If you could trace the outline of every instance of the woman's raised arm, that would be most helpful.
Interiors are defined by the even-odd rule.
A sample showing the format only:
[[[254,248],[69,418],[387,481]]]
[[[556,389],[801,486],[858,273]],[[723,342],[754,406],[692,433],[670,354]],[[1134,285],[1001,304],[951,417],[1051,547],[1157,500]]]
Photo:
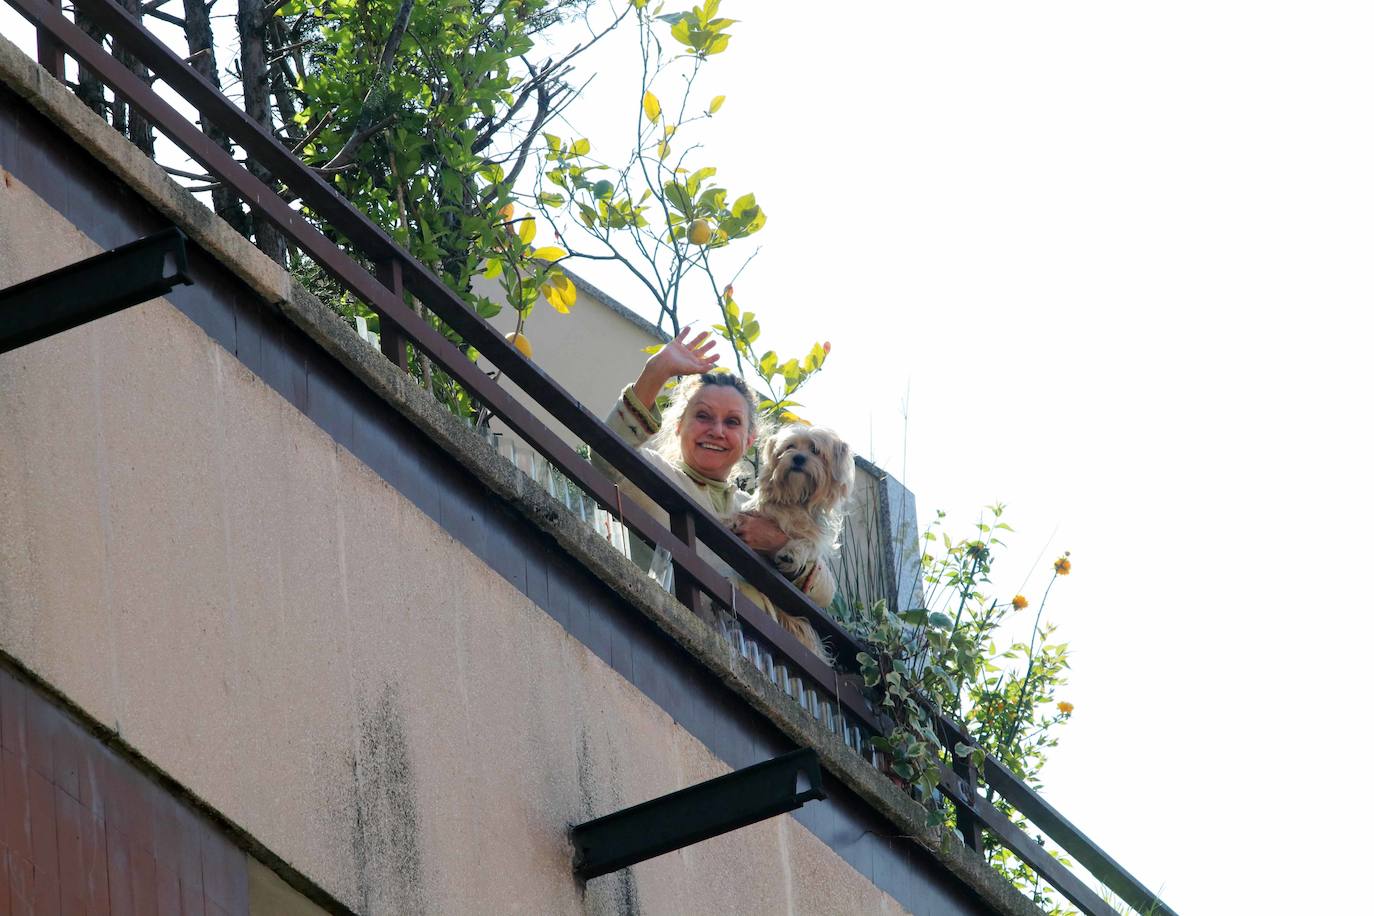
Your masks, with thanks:
[[[688,327],[647,360],[641,374],[632,387],[635,395],[641,403],[651,408],[665,384],[674,376],[701,374],[708,372],[714,367],[720,355],[708,353],[715,345],[708,332],[701,332],[688,343],[687,338],[692,329]]]

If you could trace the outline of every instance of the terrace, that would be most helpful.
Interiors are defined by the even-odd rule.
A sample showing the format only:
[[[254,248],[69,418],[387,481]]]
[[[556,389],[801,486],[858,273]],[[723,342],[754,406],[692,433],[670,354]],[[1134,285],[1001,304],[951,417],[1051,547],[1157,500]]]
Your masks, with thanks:
[[[847,812],[802,821],[824,839],[844,832],[839,825],[883,825],[881,845],[920,880],[856,868],[909,909],[931,882],[956,884],[949,912],[1021,912],[1028,906],[979,859],[987,835],[1012,850],[1075,907],[1088,914],[1115,912],[1089,884],[1085,872],[1139,912],[1168,914],[1169,908],[991,756],[979,770],[954,754],[955,745],[974,743],[960,724],[936,713],[937,735],[950,754],[939,779],[942,798],[955,812],[957,831],[925,827],[925,810],[893,786],[871,738],[884,732],[883,715],[866,696],[855,658],[862,645],[604,426],[598,414],[521,354],[433,274],[120,7],[109,0],[76,0],[76,8],[157,78],[154,90],[45,0],[6,0],[35,26],[40,71],[27,73],[14,48],[4,49],[5,114],[0,120],[0,163],[31,187],[82,181],[95,188],[87,153],[192,240],[191,273],[203,287],[214,285],[215,261],[269,304],[265,310],[236,304],[225,316],[179,306],[259,376],[433,519],[471,545],[480,530],[483,561],[547,609],[553,601],[555,573],[579,582],[588,572],[610,586],[620,610],[566,612],[558,622],[695,734],[722,760],[736,768],[771,749],[813,747],[836,791],[830,805]],[[63,85],[71,58],[275,227],[291,245],[381,316],[380,353],[231,236],[232,230],[186,201],[152,163],[72,112],[78,107]],[[503,432],[467,429],[407,382],[411,353],[421,354],[460,384],[500,422]],[[784,611],[807,618],[834,650],[837,665],[829,668],[700,558],[696,545],[706,545]],[[666,512],[671,524],[663,527],[585,460],[572,441],[594,449]],[[727,707],[766,717],[777,737],[727,750],[721,719]],[[149,217],[96,216],[99,205],[74,193],[65,206],[122,242]],[[498,383],[406,304],[420,302],[481,353],[519,394]],[[1009,801],[1078,866],[1069,869],[992,805],[993,793]],[[180,113],[188,109],[225,132],[256,167],[250,172]],[[646,575],[626,562],[630,535],[652,546],[656,561]],[[871,838],[851,841],[846,861],[877,861]],[[672,659],[643,667],[664,636],[674,644]],[[487,493],[451,495],[463,473]],[[296,884],[329,883],[305,869],[292,875]],[[321,399],[316,377],[326,377],[337,392]],[[74,150],[54,158],[59,130]],[[298,367],[309,363],[312,386],[299,385]],[[289,190],[295,207],[258,175]],[[319,349],[336,362],[321,370]],[[529,405],[557,422],[551,429]]]

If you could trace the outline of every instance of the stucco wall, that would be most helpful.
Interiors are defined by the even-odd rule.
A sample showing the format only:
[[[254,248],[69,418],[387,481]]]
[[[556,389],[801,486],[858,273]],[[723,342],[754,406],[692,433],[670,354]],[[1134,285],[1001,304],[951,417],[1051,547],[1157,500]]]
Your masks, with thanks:
[[[724,765],[638,691],[170,306],[156,301],[0,357],[0,646],[254,837],[350,907],[369,912],[889,912],[899,908],[791,817],[774,819],[590,883],[584,895],[571,878],[566,826],[725,772]],[[0,190],[0,286],[95,253],[95,247],[12,177]]]

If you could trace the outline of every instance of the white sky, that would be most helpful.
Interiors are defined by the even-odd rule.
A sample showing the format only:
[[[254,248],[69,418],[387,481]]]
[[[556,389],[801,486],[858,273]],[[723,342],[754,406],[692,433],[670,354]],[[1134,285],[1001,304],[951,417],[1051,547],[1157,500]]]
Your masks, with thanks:
[[[999,568],[1001,592],[1037,594],[1058,551],[1073,550],[1074,574],[1056,585],[1047,616],[1072,648],[1074,716],[1044,774],[1046,798],[1181,913],[1343,912],[1357,896],[1369,794],[1340,777],[1368,772],[1360,654],[1374,633],[1363,581],[1374,501],[1367,431],[1374,228],[1373,7],[1358,3],[867,3],[842,17],[832,5],[726,2],[721,14],[741,18],[730,50],[711,62],[700,91],[728,96],[696,164],[715,164],[731,194],[753,190],[769,215],[761,253],[735,287],[741,304],[760,313],[767,341],[784,351],[829,338],[834,355],[806,395],[807,416],[837,428],[915,491],[923,521],[942,507],[956,536],[988,501],[1005,501],[1017,532]],[[579,63],[579,72],[600,74],[571,119],[597,152],[639,102],[633,52],[624,40]],[[573,265],[630,305],[647,309],[647,297],[611,273]],[[5,15],[0,28],[29,45],[28,32]],[[910,390],[913,421],[905,426],[900,405]]]

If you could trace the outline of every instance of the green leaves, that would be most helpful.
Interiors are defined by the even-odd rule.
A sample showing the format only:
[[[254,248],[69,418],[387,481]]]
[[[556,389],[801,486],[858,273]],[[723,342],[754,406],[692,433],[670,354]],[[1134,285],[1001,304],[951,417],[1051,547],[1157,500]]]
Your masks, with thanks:
[[[670,33],[673,39],[687,48],[697,57],[702,58],[726,51],[731,36],[724,30],[734,24],[737,20],[714,17],[719,8],[719,0],[709,0],[704,5],[694,8],[689,12],[666,14],[657,18],[672,25]]]
[[[906,551],[922,559],[926,607],[892,612],[882,600],[867,607],[840,603],[842,623],[869,646],[860,664],[866,684],[893,724],[877,748],[890,755],[892,774],[933,813],[932,824],[952,825],[947,803],[938,803],[939,767],[963,761],[980,771],[990,755],[998,758],[1012,773],[1035,788],[1048,752],[1057,744],[1056,730],[1068,720],[1074,704],[1056,701],[1055,691],[1064,683],[1068,665],[1067,646],[1053,637],[1054,626],[1016,616],[1009,601],[998,600],[990,575],[1002,543],[991,535],[1002,530],[1002,506],[986,507],[991,516],[972,525],[972,537],[959,540],[939,530],[945,514],[937,511],[935,522],[923,532],[910,532]],[[1003,848],[990,842],[987,861],[1032,894],[1036,876],[1012,858],[1000,858]],[[961,722],[969,733],[942,746],[932,714],[941,713]],[[1014,821],[1022,817],[1000,797],[993,802]],[[1044,573],[1050,586],[1059,578],[1048,568]],[[1011,647],[998,653],[998,643]]]
[[[933,612],[928,615],[929,624],[934,627],[944,630],[952,630],[954,626],[953,620],[946,614],[942,612]]]
[[[694,195],[690,193],[687,186],[673,180],[664,186],[663,191],[664,199],[672,209],[686,218],[692,218],[694,211]]]

